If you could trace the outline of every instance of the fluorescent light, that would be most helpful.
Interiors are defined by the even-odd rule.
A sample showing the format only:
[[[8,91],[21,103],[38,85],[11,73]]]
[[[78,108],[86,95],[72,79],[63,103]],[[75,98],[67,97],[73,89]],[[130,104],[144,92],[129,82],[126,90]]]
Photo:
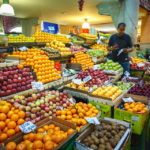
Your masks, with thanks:
[[[15,15],[13,7],[9,4],[2,4],[0,8],[0,15],[5,16],[14,16]]]

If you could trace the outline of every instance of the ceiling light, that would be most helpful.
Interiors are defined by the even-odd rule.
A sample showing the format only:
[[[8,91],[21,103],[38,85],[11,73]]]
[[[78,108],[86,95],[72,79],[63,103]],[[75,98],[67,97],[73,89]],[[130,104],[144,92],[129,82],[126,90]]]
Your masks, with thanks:
[[[83,29],[89,29],[90,27],[89,23],[87,22],[87,18],[85,18],[85,21],[82,26]]]
[[[3,0],[3,3],[0,8],[0,15],[5,16],[14,16],[15,15],[13,7],[9,4],[9,0]]]

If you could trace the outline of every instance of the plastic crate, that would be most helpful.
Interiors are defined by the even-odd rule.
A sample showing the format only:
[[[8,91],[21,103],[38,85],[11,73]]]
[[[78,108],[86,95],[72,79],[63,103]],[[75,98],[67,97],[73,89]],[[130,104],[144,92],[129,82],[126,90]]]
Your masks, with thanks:
[[[150,112],[148,112],[144,114],[137,114],[120,109],[116,108],[114,110],[114,118],[120,120],[125,121],[131,123],[132,131],[135,135],[136,134],[141,135],[142,132],[146,121],[148,119],[149,113]]]
[[[101,118],[106,117],[111,118],[112,113],[111,112],[111,106],[103,104],[102,104],[95,102],[90,101],[89,103],[90,103],[94,106],[99,110],[101,110]]]

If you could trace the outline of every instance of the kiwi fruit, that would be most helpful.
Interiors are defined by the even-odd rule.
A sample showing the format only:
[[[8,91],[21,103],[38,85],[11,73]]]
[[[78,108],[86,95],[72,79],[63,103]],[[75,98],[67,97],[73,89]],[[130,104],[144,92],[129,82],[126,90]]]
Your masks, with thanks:
[[[94,144],[93,143],[90,147],[91,149],[96,150],[99,148]]]

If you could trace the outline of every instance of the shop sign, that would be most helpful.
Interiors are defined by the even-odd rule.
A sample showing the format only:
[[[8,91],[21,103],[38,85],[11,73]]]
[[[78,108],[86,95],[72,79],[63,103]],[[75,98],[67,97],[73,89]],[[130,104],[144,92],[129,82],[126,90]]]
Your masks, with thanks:
[[[53,34],[57,34],[59,29],[58,24],[51,23],[47,22],[42,22],[41,26],[41,30],[44,32],[45,32]]]
[[[140,5],[147,10],[150,11],[150,0],[140,0]]]

